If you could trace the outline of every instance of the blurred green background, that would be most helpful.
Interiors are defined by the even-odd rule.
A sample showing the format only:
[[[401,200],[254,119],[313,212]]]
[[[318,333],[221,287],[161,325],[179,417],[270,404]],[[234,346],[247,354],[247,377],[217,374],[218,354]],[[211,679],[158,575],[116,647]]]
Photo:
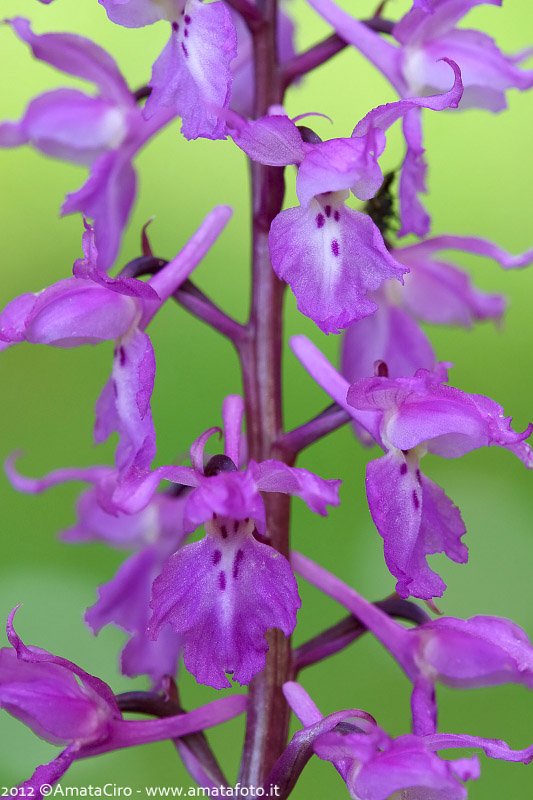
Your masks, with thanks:
[[[130,682],[117,673],[117,657],[125,634],[106,629],[94,640],[82,622],[83,610],[95,600],[95,586],[110,579],[124,555],[97,545],[72,547],[58,543],[56,533],[74,522],[73,504],[81,486],[67,485],[36,498],[19,495],[0,479],[2,518],[0,618],[21,601],[17,627],[24,640],[69,658],[108,681],[117,692],[146,686],[142,680]],[[196,273],[196,282],[235,317],[245,319],[249,288],[248,180],[245,157],[231,142],[184,141],[175,122],[138,157],[139,195],[123,242],[119,265],[138,254],[141,224],[154,215],[150,238],[158,255],[172,257],[215,203],[233,205],[234,219]],[[425,140],[430,165],[428,205],[433,216],[434,232],[486,236],[515,253],[532,246],[531,96],[509,92],[509,111],[496,116],[483,112],[425,114]],[[510,617],[533,634],[531,514],[533,510],[532,476],[512,454],[493,448],[451,462],[427,456],[423,468],[460,507],[467,527],[471,562],[464,567],[435,556],[433,562],[449,586],[438,607],[448,615],[494,614]],[[111,462],[115,441],[94,450],[91,440],[94,403],[111,367],[112,343],[66,351],[26,344],[6,351],[1,358],[1,457],[20,447],[27,453],[19,467],[35,477],[57,467]],[[86,172],[23,149],[0,152],[2,261],[1,306],[24,291],[36,291],[69,274],[73,262],[81,253],[81,219],[73,217],[57,220],[64,194],[79,187]],[[168,463],[208,426],[219,424],[222,398],[241,389],[238,363],[228,343],[170,303],[149,328],[159,364],[152,406],[158,435],[158,463]],[[450,381],[466,391],[484,393],[501,402],[519,430],[533,417],[531,335],[533,270],[504,273],[495,263],[461,254],[455,262],[469,270],[482,289],[505,292],[511,301],[503,329],[485,323],[471,331],[428,327],[438,357],[456,363]],[[305,453],[299,464],[330,478],[342,477],[341,504],[326,520],[312,514],[297,500],[293,505],[294,545],[375,600],[389,594],[395,585],[384,565],[381,541],[369,517],[364,491],[364,469],[369,455],[345,428]],[[370,712],[394,736],[408,731],[409,684],[383,649],[368,636],[334,658],[302,674],[302,681],[324,713],[355,706]],[[164,23],[136,31],[113,26],[96,0],[58,0],[47,8],[34,0],[2,0],[2,14],[30,16],[36,31],[70,30],[92,37],[115,56],[133,89],[144,84],[168,33]],[[334,120],[312,123],[323,137],[345,136],[372,106],[396,99],[387,83],[355,52],[347,50],[288,94],[289,115],[318,110]],[[533,696],[520,686],[466,692],[438,689],[441,730],[505,739],[516,749],[533,743]],[[191,785],[169,742],[76,763],[63,780],[63,786]],[[31,98],[50,88],[77,84],[35,60],[6,26],[0,29],[2,118],[18,118]],[[58,752],[3,713],[0,785],[14,785]],[[532,14],[529,0],[507,0],[503,8],[475,8],[467,22],[495,36],[503,51],[515,51],[530,44]],[[482,779],[468,788],[473,800],[532,796],[533,768],[482,759]],[[287,350],[284,393],[287,427],[294,427],[322,409],[329,402]],[[302,584],[303,607],[294,641],[299,643],[343,616],[342,609]],[[315,759],[305,770],[293,797],[346,797],[346,789],[330,765]],[[235,778],[243,731],[241,719],[209,734],[231,781]],[[310,321],[300,316],[289,292],[286,304],[286,335],[304,331],[335,361],[340,339],[323,336]],[[300,0],[291,0],[290,10],[298,24],[298,47],[307,47],[328,33],[325,24]],[[213,698],[216,693],[181,671],[183,703],[188,709]],[[392,129],[382,164],[384,171],[400,164],[402,149],[400,130]],[[352,9],[359,17],[370,16],[375,3],[361,0]],[[407,4],[391,0],[386,13],[397,19]],[[293,175],[288,175],[288,204],[294,196]]]

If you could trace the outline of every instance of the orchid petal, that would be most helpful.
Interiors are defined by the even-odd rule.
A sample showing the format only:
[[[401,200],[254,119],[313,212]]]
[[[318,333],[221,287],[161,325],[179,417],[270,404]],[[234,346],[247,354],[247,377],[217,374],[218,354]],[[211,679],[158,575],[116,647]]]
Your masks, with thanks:
[[[167,623],[185,639],[184,658],[187,669],[194,674],[198,682],[219,688],[232,686],[225,673],[232,673],[233,680],[245,685],[264,667],[268,645],[263,633],[272,627],[280,628],[287,637],[296,625],[296,612],[300,604],[295,580],[287,560],[273,549],[254,540],[251,536],[241,537],[234,547],[223,553],[214,537],[208,536],[201,541],[187,546],[171,557],[153,586],[152,617],[149,632],[155,638]]]
[[[188,139],[195,139],[201,136],[213,139],[225,138],[225,123],[210,109],[210,105],[226,108],[229,104],[231,89],[231,73],[230,64],[237,53],[236,32],[229,12],[222,1],[204,4],[196,0],[187,0],[187,14],[178,22],[174,23],[170,40],[155,63],[149,84],[152,90],[145,107],[146,117],[152,116],[160,107],[172,107],[182,118],[182,133]]]
[[[102,98],[126,107],[135,108],[135,101],[115,62],[107,52],[91,41],[81,36],[65,33],[50,33],[39,35],[33,33],[28,20],[21,17],[16,17],[8,21],[16,35],[30,46],[35,57],[66,73],[92,82],[98,86]]]
[[[327,505],[338,505],[340,501],[337,493],[342,480],[325,480],[303,468],[290,467],[282,462],[271,459],[263,461],[259,465],[260,476],[256,483],[258,490],[266,492],[278,492],[300,496],[311,510],[323,516],[327,516]]]
[[[289,283],[295,295],[299,311],[314,321],[324,333],[336,332],[353,322],[371,314],[376,310],[376,304],[366,296],[367,292],[375,290],[388,278],[401,279],[405,271],[388,252],[378,229],[367,215],[348,208],[334,196],[323,195],[320,199],[311,200],[309,208],[292,208],[281,212],[272,223],[269,236],[269,245],[273,268],[279,278]]]

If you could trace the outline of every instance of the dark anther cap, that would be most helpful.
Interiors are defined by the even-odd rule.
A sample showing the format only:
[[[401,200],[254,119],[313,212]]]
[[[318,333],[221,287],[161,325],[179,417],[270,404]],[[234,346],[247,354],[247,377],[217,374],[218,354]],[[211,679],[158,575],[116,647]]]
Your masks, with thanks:
[[[209,477],[214,476],[222,472],[230,472],[237,471],[237,468],[233,461],[227,456],[222,454],[217,454],[209,460],[204,469],[204,476]]]

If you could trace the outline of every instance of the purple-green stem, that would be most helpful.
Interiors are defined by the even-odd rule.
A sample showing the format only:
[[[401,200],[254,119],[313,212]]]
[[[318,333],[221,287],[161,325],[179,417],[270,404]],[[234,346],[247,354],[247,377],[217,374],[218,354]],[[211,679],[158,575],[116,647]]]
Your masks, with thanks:
[[[184,736],[173,740],[175,746],[183,759],[185,766],[189,763],[196,762],[195,773],[201,778],[200,785],[205,786],[225,786],[229,785],[210,747],[204,732],[202,731]],[[162,718],[185,713],[179,702],[175,683],[172,688],[174,697],[165,697],[153,692],[134,691],[116,695],[117,704],[122,712],[134,712]],[[191,771],[191,777],[195,777]]]
[[[272,221],[281,210],[284,196],[284,169],[251,163],[252,229],[252,291],[250,316],[247,326],[247,339],[241,350],[249,457],[260,461],[271,457],[272,443],[283,433],[281,383],[282,317],[284,284],[276,277],[271,265],[268,244],[268,235]],[[282,692],[282,686],[289,677],[291,664],[290,642],[278,629],[268,633],[269,649],[264,670],[253,679],[250,685],[245,738],[239,780],[245,786],[262,786],[272,767],[286,746],[290,713]],[[276,29],[277,0],[258,0],[257,6],[263,17],[263,25],[252,31],[255,69],[255,92],[254,117],[265,115],[271,105],[283,102],[279,78]],[[272,495],[265,501],[267,517],[268,543],[288,557],[290,503],[287,495]]]

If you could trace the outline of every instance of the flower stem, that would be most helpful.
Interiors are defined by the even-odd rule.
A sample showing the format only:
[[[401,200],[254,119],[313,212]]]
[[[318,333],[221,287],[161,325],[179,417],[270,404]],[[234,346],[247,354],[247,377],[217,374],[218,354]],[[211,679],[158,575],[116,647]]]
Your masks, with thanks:
[[[296,677],[300,670],[313,665],[339,652],[361,636],[368,630],[355,615],[349,615],[335,625],[329,628],[298,647],[293,652],[293,673]],[[401,599],[396,594],[374,604],[390,616],[407,620],[419,624],[429,621],[430,617],[423,609],[411,602]]]
[[[283,434],[275,443],[275,457],[285,461],[290,464],[295,463],[298,454],[305,449],[350,421],[350,415],[335,402],[312,419],[291,431]]]
[[[249,456],[259,461],[271,457],[272,444],[283,432],[281,382],[283,283],[276,277],[271,265],[268,244],[268,235],[272,220],[281,211],[284,194],[283,168],[251,163],[252,227],[252,289],[250,317],[247,327],[248,337],[241,349]],[[239,779],[244,786],[261,786],[286,745],[288,735],[289,709],[280,688],[290,675],[290,643],[278,629],[268,633],[269,648],[265,669],[253,679],[250,685],[246,732]],[[255,118],[266,114],[270,105],[282,102],[276,53],[276,0],[258,0],[257,4],[265,24],[253,33],[255,68]],[[265,500],[267,519],[268,543],[284,555],[288,555],[290,501],[287,495],[271,494]]]
[[[295,81],[328,61],[348,46],[348,42],[337,33],[333,33],[322,41],[303,52],[297,54],[285,64],[281,76],[282,89],[288,88]],[[367,20],[362,20],[363,24],[373,31],[390,34],[395,24],[379,17],[374,17]]]
[[[174,744],[178,752],[189,751],[190,756],[197,761],[203,774],[204,785],[225,786],[229,785],[211,749],[204,732],[200,731],[175,739]],[[116,696],[119,708],[124,712],[134,712],[162,718],[181,714],[185,712],[178,703],[152,692],[131,691]]]

